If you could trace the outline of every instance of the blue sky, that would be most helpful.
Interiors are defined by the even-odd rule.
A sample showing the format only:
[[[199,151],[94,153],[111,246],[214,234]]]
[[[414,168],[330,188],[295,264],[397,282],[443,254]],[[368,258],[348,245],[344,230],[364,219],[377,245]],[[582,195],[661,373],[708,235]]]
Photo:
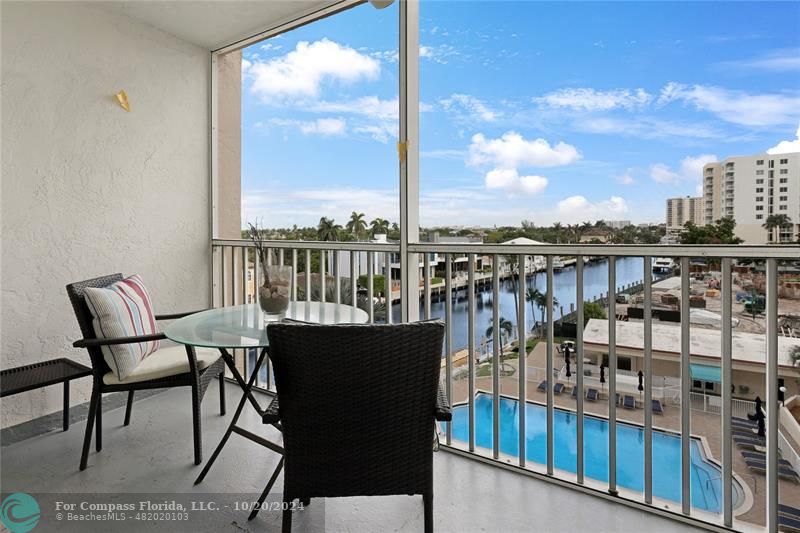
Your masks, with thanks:
[[[800,3],[638,2],[433,2],[421,1],[421,67],[420,212],[422,226],[519,224],[524,218],[540,225],[614,219],[663,222],[666,198],[697,193],[703,163],[735,155],[800,150]],[[242,127],[242,171],[243,221],[259,219],[267,226],[315,225],[323,215],[344,223],[352,210],[397,221],[398,206],[397,139],[397,4],[381,11],[366,4],[243,50]]]

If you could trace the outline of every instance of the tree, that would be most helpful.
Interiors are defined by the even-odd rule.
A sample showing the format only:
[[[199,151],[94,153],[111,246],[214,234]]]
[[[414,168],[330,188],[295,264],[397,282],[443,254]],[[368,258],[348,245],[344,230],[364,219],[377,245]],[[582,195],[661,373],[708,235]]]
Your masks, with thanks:
[[[742,240],[734,235],[734,229],[736,224],[733,218],[729,217],[725,217],[716,221],[716,223],[702,226],[698,226],[691,222],[687,222],[680,234],[680,238],[681,244],[741,244]]]
[[[341,226],[336,224],[333,219],[329,219],[326,217],[322,217],[319,222],[317,228],[317,239],[323,241],[334,241],[338,240],[339,232],[341,230]]]
[[[372,237],[379,234],[384,234],[384,235],[389,233],[389,226],[390,224],[388,220],[381,218],[376,218],[370,222],[370,230]]]
[[[605,310],[602,305],[596,302],[584,302],[584,328],[590,319],[606,319],[607,317]]]
[[[772,242],[781,242],[780,236],[780,232],[778,232],[778,239],[774,238],[774,230],[789,227],[791,227],[792,223],[790,217],[785,214],[774,214],[768,216],[764,223],[762,225],[768,232],[771,238],[769,240]]]
[[[499,327],[500,331],[499,336],[500,343],[499,347],[500,353],[500,364],[502,365],[504,356],[503,345],[504,345],[503,338],[507,338],[513,333],[513,324],[508,320],[503,317],[499,317]],[[494,326],[492,322],[485,332],[486,338],[493,342]]]
[[[363,217],[365,217],[364,213],[356,213],[354,210],[351,214],[350,220],[346,223],[346,228],[349,233],[358,240],[363,236],[367,228],[367,224]]]
[[[547,304],[547,296],[546,292],[542,292],[535,288],[529,288],[526,292],[526,301],[530,302],[533,311],[534,306],[540,308],[542,319],[542,323],[544,323]],[[559,306],[557,298],[553,297],[553,307]],[[533,312],[534,322],[537,315]]]

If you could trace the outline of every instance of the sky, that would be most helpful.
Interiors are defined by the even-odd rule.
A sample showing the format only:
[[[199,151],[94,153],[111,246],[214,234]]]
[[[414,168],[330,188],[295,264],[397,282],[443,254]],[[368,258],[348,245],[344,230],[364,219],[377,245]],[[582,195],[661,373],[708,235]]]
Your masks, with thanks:
[[[800,2],[498,2],[420,1],[420,217],[422,227],[519,225],[523,219],[538,225],[626,219],[635,222],[664,222],[666,198],[699,194],[703,164],[731,156],[800,151]],[[245,48],[242,63],[242,223],[258,220],[266,227],[314,226],[325,215],[344,225],[352,211],[397,221],[399,209],[399,180],[396,148],[398,116],[398,5],[381,10],[364,5]]]

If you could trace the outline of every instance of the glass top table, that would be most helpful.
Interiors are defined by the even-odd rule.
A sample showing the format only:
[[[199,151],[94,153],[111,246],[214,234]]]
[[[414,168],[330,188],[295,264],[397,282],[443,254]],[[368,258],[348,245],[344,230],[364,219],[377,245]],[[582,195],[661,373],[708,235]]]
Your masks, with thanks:
[[[264,313],[258,304],[247,304],[207,310],[189,315],[175,321],[164,330],[166,337],[175,342],[184,344],[191,355],[196,347],[218,349],[232,376],[244,393],[226,431],[217,447],[195,482],[200,484],[216,460],[231,434],[235,433],[282,455],[283,447],[238,425],[238,420],[245,405],[248,401],[262,418],[266,413],[251,392],[260,368],[266,358],[268,346],[267,331]],[[350,305],[316,302],[291,302],[285,315],[286,319],[319,324],[362,324],[368,322],[368,313]],[[256,349],[261,352],[246,383],[228,349]],[[262,503],[283,465],[282,458],[261,497]],[[269,376],[269,361],[266,372]]]
[[[164,333],[170,340],[186,345],[213,348],[256,348],[268,346],[264,316],[259,304],[249,304],[213,309],[193,314],[175,321],[166,328]],[[369,320],[366,312],[350,305],[316,302],[291,302],[285,316],[287,319],[320,324],[365,323]]]

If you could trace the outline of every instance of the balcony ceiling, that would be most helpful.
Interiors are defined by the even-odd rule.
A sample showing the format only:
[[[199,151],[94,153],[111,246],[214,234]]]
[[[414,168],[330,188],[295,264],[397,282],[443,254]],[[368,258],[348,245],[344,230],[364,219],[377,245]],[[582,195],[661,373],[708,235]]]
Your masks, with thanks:
[[[338,2],[335,1],[303,0],[236,1],[173,1],[143,2],[139,0],[127,0],[118,2],[108,2],[98,3],[102,8],[126,15],[150,26],[160,29],[188,42],[210,50],[214,50]]]

